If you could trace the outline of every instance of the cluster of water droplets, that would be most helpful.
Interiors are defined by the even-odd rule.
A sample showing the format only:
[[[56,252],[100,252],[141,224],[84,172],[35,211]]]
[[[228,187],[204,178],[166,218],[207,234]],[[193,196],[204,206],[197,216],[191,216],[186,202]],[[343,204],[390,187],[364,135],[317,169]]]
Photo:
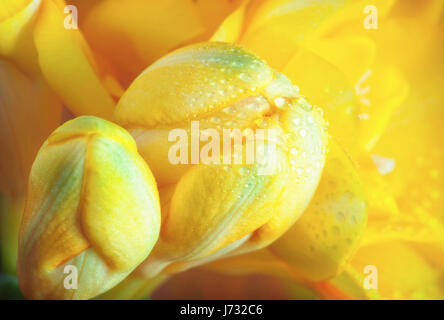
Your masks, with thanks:
[[[279,128],[283,129],[278,136],[280,141],[268,141],[284,149],[288,157],[290,168],[298,178],[303,179],[310,176],[312,172],[321,170],[323,165],[323,150],[318,149],[321,144],[316,137],[320,122],[314,117],[313,113],[318,112],[299,92],[299,88],[295,86],[282,74],[271,70],[264,62],[248,52],[235,46],[228,46],[222,50],[215,50],[211,53],[198,53],[194,55],[198,62],[195,67],[196,72],[204,72],[199,78],[203,82],[195,87],[200,89],[184,97],[189,105],[190,109],[196,111],[191,118],[199,121],[201,130],[212,128],[221,132],[225,129],[240,129],[244,135],[247,129],[262,129]],[[298,110],[291,126],[287,128],[283,127],[281,118],[292,109]]]

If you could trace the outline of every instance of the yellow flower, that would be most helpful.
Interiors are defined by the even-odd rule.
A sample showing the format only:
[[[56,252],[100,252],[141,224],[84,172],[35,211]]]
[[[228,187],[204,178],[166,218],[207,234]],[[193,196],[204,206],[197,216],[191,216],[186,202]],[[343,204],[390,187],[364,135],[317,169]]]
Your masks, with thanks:
[[[116,122],[129,131],[136,143],[125,131],[108,122],[94,118],[79,118],[61,127],[44,143],[31,172],[28,199],[21,233],[19,274],[23,292],[30,298],[90,298],[106,292],[101,298],[144,298],[168,278],[164,288],[179,295],[198,276],[215,278],[214,283],[200,288],[212,297],[240,298],[234,291],[224,289],[232,273],[247,287],[252,273],[263,273],[270,286],[286,287],[288,297],[335,299],[443,299],[444,165],[443,130],[444,0],[340,0],[312,1],[290,0],[164,0],[100,0],[7,0],[0,2],[0,133],[2,156],[0,166],[2,254],[9,270],[14,271],[16,229],[30,167],[40,144],[59,123],[62,104],[75,115],[92,115]],[[242,134],[241,153],[248,153],[248,134],[262,128],[278,134],[261,138],[265,152],[260,161],[251,164],[223,162],[236,159],[236,146],[224,149],[223,128],[233,130],[227,141],[236,142],[235,128]],[[78,267],[87,254],[78,293],[63,289],[63,267],[71,263]],[[77,6],[79,29],[65,28],[67,4]],[[144,212],[125,202],[139,194],[141,187],[149,190]],[[74,178],[64,185],[56,168],[71,168]],[[120,152],[96,146],[97,139],[106,139],[121,148]],[[128,212],[145,221],[145,225],[119,221]],[[33,232],[31,228],[40,216],[48,221]],[[149,173],[132,175],[139,183],[129,183],[128,171]],[[123,155],[132,161],[128,166],[114,160]],[[236,288],[247,297],[256,297],[248,288]],[[264,164],[278,165],[263,175]],[[197,271],[171,275],[198,265]],[[149,228],[152,236],[128,237],[145,233]],[[86,207],[83,211],[74,210],[79,202]],[[159,186],[160,206],[157,201],[156,182]],[[108,210],[110,214],[84,215]],[[85,180],[92,189],[84,193]],[[93,168],[93,176],[81,174]],[[70,138],[56,142],[62,134]],[[110,171],[123,173],[118,179]],[[144,161],[151,167],[155,182]],[[45,209],[50,200],[57,203]],[[113,161],[104,161],[107,153]]]
[[[109,289],[125,278],[136,266],[146,258],[157,239],[160,227],[160,210],[156,183],[148,167],[137,153],[136,146],[129,134],[116,125],[98,118],[84,116],[68,122],[55,130],[41,148],[31,170],[27,198],[20,231],[18,270],[19,281],[22,291],[27,298],[40,299],[84,299],[91,298]],[[76,267],[78,282],[74,290],[65,287],[66,267]]]
[[[311,107],[287,78],[271,69],[261,60],[241,47],[220,43],[194,45],[178,50],[157,61],[141,74],[131,85],[122,97],[116,109],[116,120],[134,136],[141,154],[150,166],[159,184],[163,186],[160,190],[163,213],[161,237],[153,252],[141,268],[148,275],[155,275],[166,268],[166,272],[172,272],[229,254],[246,252],[267,246],[285,232],[299,217],[309,202],[318,183],[324,161],[324,151],[326,140],[322,119],[317,110]],[[214,127],[216,138],[213,134],[210,141],[218,147],[226,143],[217,137],[224,137],[223,129],[252,130],[276,130],[276,137],[265,136],[265,148],[273,150],[264,154],[266,160],[277,165],[269,172],[260,173],[266,167],[257,159],[250,165],[245,160],[225,162],[226,149],[217,154],[214,149],[208,163],[195,162],[173,165],[169,154],[175,143],[170,140],[171,130],[181,128],[186,132],[194,121],[198,122],[202,133]],[[248,147],[244,141],[241,146],[243,155]],[[205,145],[196,150],[201,154],[205,152]],[[228,136],[229,143],[237,138]]]

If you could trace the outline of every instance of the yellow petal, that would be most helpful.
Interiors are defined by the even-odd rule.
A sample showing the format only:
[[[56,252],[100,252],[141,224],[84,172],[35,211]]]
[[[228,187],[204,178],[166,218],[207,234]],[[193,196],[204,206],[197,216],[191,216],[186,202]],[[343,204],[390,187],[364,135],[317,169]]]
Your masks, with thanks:
[[[241,44],[252,50],[267,61],[274,68],[281,70],[294,54],[300,43],[310,38],[310,35],[326,20],[335,12],[344,8],[344,3],[332,1],[310,2],[303,2],[295,0],[282,0],[274,1],[259,1],[253,2],[248,17],[248,25],[240,41]]]
[[[227,17],[212,36],[210,41],[231,42],[236,42],[239,38],[241,33],[244,20],[245,10],[245,4],[236,10]]]
[[[324,115],[329,124],[329,132],[347,151],[351,151],[357,147],[357,137],[356,133],[359,129],[358,113],[359,111],[353,87],[344,74],[335,67],[326,61],[310,51],[300,48],[283,70],[283,71],[292,81],[296,85],[300,88],[301,93],[307,97],[308,101],[320,107],[324,111]]]
[[[27,298],[40,299],[86,299],[91,298],[109,289],[125,278],[134,268],[146,258],[157,239],[160,227],[160,212],[158,196],[155,182],[149,169],[137,153],[136,146],[128,133],[116,125],[94,117],[80,117],[66,123],[54,131],[39,151],[31,171],[27,198],[20,231],[19,247],[18,274],[21,288]],[[77,290],[66,290],[64,283],[66,266],[75,266],[78,276]]]
[[[125,88],[134,80],[136,76],[154,61],[171,50],[201,34],[204,29],[192,0],[145,1],[137,0],[131,0],[123,2],[119,0],[108,0],[95,3],[85,12],[85,16],[81,22],[81,28],[92,47],[97,52],[114,67],[120,82]]]
[[[237,11],[241,7],[245,5],[250,0],[222,0],[218,1],[208,0],[199,0],[197,1],[193,1],[201,22],[204,25],[205,29],[204,33],[198,37],[202,41],[207,41],[216,31],[221,25],[225,24],[224,20],[231,20],[229,17]],[[226,41],[224,40],[215,40],[218,41]]]
[[[304,47],[309,49],[335,66],[348,77],[352,84],[357,83],[362,76],[370,67],[375,59],[376,49],[374,42],[370,38],[362,36],[337,36],[337,37],[326,39],[316,39],[310,40],[304,43]]]
[[[444,230],[441,225],[432,219],[414,219],[408,216],[400,216],[398,217],[394,217],[375,219],[370,220],[362,240],[363,245],[377,244],[392,241],[404,241],[422,244],[441,246],[439,250],[443,250],[444,246],[444,241],[442,234]]]
[[[165,275],[160,275],[156,277],[148,279],[135,271],[126,278],[116,286],[98,297],[96,299],[103,300],[143,300],[150,299],[155,291],[158,287],[163,285],[164,282],[168,280],[169,276]]]
[[[29,77],[24,74],[12,64],[0,59],[0,128],[1,154],[3,155],[0,159],[0,191],[12,197],[23,197],[25,191],[30,168],[39,148],[51,131],[59,125],[61,118],[61,105],[56,96],[50,90],[41,76]]]
[[[328,281],[318,283],[316,286],[318,293],[323,299],[334,300],[370,300],[368,299],[377,300],[381,298],[376,290],[369,289],[364,288],[364,279],[365,275],[362,270],[357,271],[352,266],[347,266],[343,272],[334,278]]]
[[[288,299],[295,299],[299,300],[312,299],[320,299],[319,290],[316,284],[304,278],[286,261],[277,257],[268,247],[263,249],[245,254],[233,256],[214,261],[204,265],[201,269],[214,271],[218,273],[239,277],[254,274],[271,276],[279,279],[288,285],[289,295]]]
[[[153,298],[158,299],[220,299],[224,300],[229,299],[305,299],[317,296],[308,289],[289,282],[285,279],[266,275],[250,274],[246,274],[233,276],[226,273],[213,272],[202,268],[196,268],[172,277],[154,293]],[[261,312],[261,307],[258,307],[255,312]]]
[[[9,58],[24,68],[29,70],[36,71],[38,65],[35,48],[33,42],[32,32],[33,24],[39,8],[41,0],[22,0],[18,1],[2,1],[0,5],[0,55],[5,56]]]
[[[203,268],[221,273],[225,273],[235,275],[241,275],[245,274],[258,273],[276,276],[280,276],[285,278],[304,283],[307,281],[299,276],[301,275],[296,274],[292,267],[285,261],[276,256],[267,246],[266,248],[245,254],[227,257],[219,260],[210,262],[201,267]]]
[[[391,10],[396,3],[399,3],[403,1],[389,0],[358,0],[356,1],[348,2],[344,9],[336,11],[335,13],[316,30],[316,37],[326,37],[333,36],[345,30],[349,30],[351,25],[355,28],[359,28],[359,32],[364,31],[369,36],[369,31],[374,33],[375,29],[364,29],[364,23],[368,20],[373,23],[377,23],[377,27],[379,28],[381,23],[386,23],[380,21],[390,14]]]
[[[352,261],[352,265],[357,272],[364,273],[364,268],[370,265],[376,267],[377,283],[377,289],[369,289],[377,292],[383,299],[443,299],[444,295],[444,287],[441,280],[443,276],[442,270],[442,266],[436,264],[431,260],[421,251],[405,243],[393,241],[384,243],[366,246],[359,249]]]
[[[270,249],[280,257],[289,263],[304,277],[314,281],[324,280],[333,277],[340,271],[356,249],[365,227],[367,221],[366,202],[364,189],[354,166],[347,156],[334,141],[330,140],[326,160],[326,164],[318,187],[310,204],[302,216],[289,231],[271,245]]]
[[[159,232],[159,208],[156,184],[146,164],[135,151],[127,156],[122,154],[122,147],[110,139],[98,137],[89,142],[87,153],[88,161],[85,168],[82,190],[86,197],[81,204],[83,231],[90,243],[112,268],[123,270],[131,269],[139,262],[144,259],[156,240]]]
[[[399,209],[390,186],[384,177],[384,176],[379,173],[377,168],[371,158],[367,156],[363,156],[359,158],[358,163],[359,174],[366,191],[368,208],[369,221],[373,220],[390,219],[397,217],[399,214]]]
[[[19,229],[20,225],[21,213],[23,210],[24,204],[23,200],[12,199],[4,194],[0,194],[0,237],[1,245],[0,250],[1,266],[3,271],[10,274],[16,274],[16,269],[18,238]]]
[[[368,80],[363,86],[368,87],[368,93],[359,96],[359,89],[358,94],[361,104],[361,123],[360,138],[363,149],[370,151],[377,142],[384,131],[387,127],[394,112],[406,98],[409,90],[408,85],[404,77],[391,65],[383,65],[379,64],[370,70]]]
[[[420,20],[425,21],[428,23],[438,23],[443,12],[444,8],[444,2],[440,0],[426,0],[422,1],[397,1],[393,9],[392,14],[394,16],[406,17],[413,18],[416,20]]]
[[[264,61],[260,60],[252,53],[229,44],[215,42],[190,46],[177,50],[159,60],[144,71],[132,84],[122,97],[116,109],[116,119],[123,125],[145,126],[176,125],[187,123],[188,119],[199,119],[212,113],[257,90],[262,89],[273,80],[273,73],[266,65]],[[170,94],[175,91],[179,94]]]
[[[444,49],[441,44],[441,49],[431,51],[426,61],[409,79],[412,89],[403,104],[392,117],[387,128],[372,151],[375,154],[392,160],[394,164],[393,170],[385,176],[392,189],[401,212],[425,220],[437,220],[442,224],[444,220],[444,183],[442,177],[444,173],[444,150],[441,138],[444,134],[442,122],[444,115],[442,106],[444,101],[441,89],[444,84],[442,77],[444,66],[441,59]]]
[[[176,192],[173,197],[168,215],[169,220],[163,230],[165,238],[173,240],[175,245],[181,247],[180,253],[187,250],[205,250],[205,252],[194,253],[192,257],[204,256],[218,250],[232,242],[244,238],[264,224],[271,218],[268,213],[274,205],[274,197],[259,197],[258,194],[268,194],[273,195],[285,187],[286,181],[284,172],[288,171],[288,163],[285,163],[285,154],[279,153],[276,160],[281,166],[282,173],[277,175],[261,176],[257,167],[250,167],[196,166],[187,172],[176,187]],[[181,242],[174,241],[176,237],[182,238]],[[188,224],[193,225],[193,229],[189,228]]]
[[[64,8],[51,1],[44,1],[41,6],[34,30],[35,44],[37,49],[39,62],[42,72],[51,86],[58,94],[69,109],[76,115],[96,115],[110,120],[114,109],[114,102],[102,84],[95,69],[94,60],[81,33],[75,29],[65,29],[64,24],[65,17]]]

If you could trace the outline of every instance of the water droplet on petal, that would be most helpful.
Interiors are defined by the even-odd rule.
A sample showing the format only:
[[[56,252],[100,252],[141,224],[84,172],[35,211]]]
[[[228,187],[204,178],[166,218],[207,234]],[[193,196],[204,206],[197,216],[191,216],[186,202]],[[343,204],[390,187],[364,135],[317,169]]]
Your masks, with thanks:
[[[250,76],[248,74],[244,73],[240,73],[239,76],[239,78],[243,81],[248,81],[250,80]]]
[[[230,106],[223,109],[224,114],[225,113],[230,114],[235,114],[236,112],[236,108],[232,106]]]
[[[276,98],[274,101],[275,105],[279,108],[283,107],[286,103],[286,100],[284,98],[280,97]]]

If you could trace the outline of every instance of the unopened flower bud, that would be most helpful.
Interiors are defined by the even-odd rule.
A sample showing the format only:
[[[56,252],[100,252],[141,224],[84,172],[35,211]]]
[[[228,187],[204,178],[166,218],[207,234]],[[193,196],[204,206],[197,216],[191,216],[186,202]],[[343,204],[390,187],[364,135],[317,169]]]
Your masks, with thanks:
[[[20,231],[19,246],[18,271],[20,286],[25,296],[32,299],[88,299],[106,291],[121,281],[148,256],[158,237],[160,226],[160,208],[155,180],[146,164],[137,152],[136,144],[128,133],[117,125],[95,117],[83,116],[67,122],[53,132],[40,149],[30,173],[27,198]]]
[[[161,236],[153,252],[140,268],[150,276],[163,272],[174,272],[227,255],[255,250],[268,245],[281,235],[298,219],[310,200],[318,183],[324,163],[324,154],[327,141],[322,117],[316,108],[312,108],[285,76],[274,71],[262,60],[243,48],[232,44],[218,43],[203,43],[177,50],[154,63],[136,79],[122,97],[116,109],[116,120],[128,129],[135,139],[141,154],[150,166],[159,184],[163,186],[161,190],[163,222]],[[180,151],[186,155],[179,161],[169,161],[178,142],[171,139],[171,132],[190,139]],[[256,139],[254,147],[249,149],[248,137],[236,145],[236,130]],[[253,162],[248,163],[249,150],[259,150]],[[195,138],[200,135],[206,136],[197,144]],[[235,148],[242,157],[236,162]],[[226,142],[235,144],[226,149]],[[228,129],[234,134],[226,135]]]

